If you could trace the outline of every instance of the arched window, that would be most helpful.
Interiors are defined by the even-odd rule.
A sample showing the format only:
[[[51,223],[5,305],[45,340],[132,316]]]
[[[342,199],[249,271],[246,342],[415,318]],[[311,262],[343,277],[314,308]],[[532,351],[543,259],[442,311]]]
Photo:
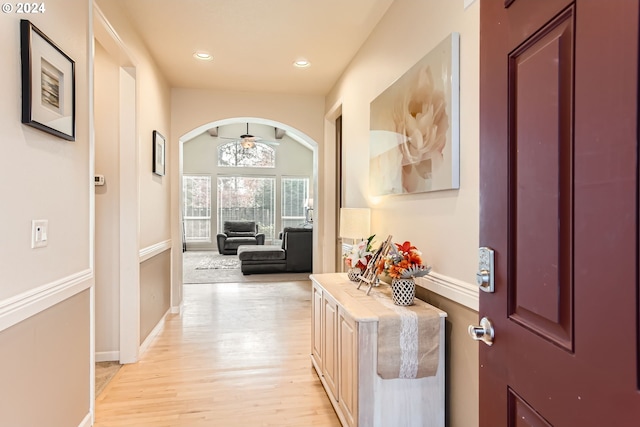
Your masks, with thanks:
[[[275,149],[268,145],[260,142],[255,142],[253,147],[247,148],[243,148],[238,140],[223,144],[218,147],[218,166],[223,167],[245,167],[268,168],[275,168]]]

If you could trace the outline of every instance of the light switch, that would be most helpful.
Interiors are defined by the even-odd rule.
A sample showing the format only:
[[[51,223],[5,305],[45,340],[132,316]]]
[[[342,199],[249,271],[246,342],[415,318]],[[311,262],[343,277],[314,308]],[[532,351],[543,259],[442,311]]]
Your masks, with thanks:
[[[34,248],[45,247],[48,243],[48,220],[32,220],[32,242],[31,247]]]

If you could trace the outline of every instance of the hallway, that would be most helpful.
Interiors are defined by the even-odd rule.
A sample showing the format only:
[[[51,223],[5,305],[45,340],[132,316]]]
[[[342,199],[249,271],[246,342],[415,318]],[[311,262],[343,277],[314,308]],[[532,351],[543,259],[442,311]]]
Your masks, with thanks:
[[[310,358],[310,281],[291,282],[198,284],[184,286],[184,305],[182,315],[169,315],[164,327],[138,363],[124,366],[96,401],[96,427],[134,426],[138,427],[259,426],[311,426],[340,427],[339,422],[311,365]]]

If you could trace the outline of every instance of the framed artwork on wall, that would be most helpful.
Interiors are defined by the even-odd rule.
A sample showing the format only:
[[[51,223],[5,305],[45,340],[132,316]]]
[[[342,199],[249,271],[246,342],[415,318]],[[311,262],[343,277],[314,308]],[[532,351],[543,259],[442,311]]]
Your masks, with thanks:
[[[160,176],[165,176],[165,137],[155,130],[153,132],[153,173]]]
[[[459,33],[453,33],[435,47],[389,87],[372,101],[370,107],[370,190],[373,195],[403,194],[458,189],[460,180],[459,151]]]
[[[22,123],[46,132],[69,141],[75,141],[75,62],[67,55],[48,37],[28,20],[20,20],[21,43],[22,110]]]

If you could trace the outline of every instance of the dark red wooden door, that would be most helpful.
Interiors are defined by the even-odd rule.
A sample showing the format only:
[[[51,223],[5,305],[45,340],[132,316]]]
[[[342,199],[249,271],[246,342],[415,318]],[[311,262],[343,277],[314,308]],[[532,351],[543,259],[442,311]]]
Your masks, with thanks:
[[[494,346],[480,345],[480,427],[526,426],[603,427],[640,427],[638,273],[638,0],[481,0],[480,155],[480,244],[495,249],[495,294],[481,293],[480,315],[490,318],[495,330]]]

